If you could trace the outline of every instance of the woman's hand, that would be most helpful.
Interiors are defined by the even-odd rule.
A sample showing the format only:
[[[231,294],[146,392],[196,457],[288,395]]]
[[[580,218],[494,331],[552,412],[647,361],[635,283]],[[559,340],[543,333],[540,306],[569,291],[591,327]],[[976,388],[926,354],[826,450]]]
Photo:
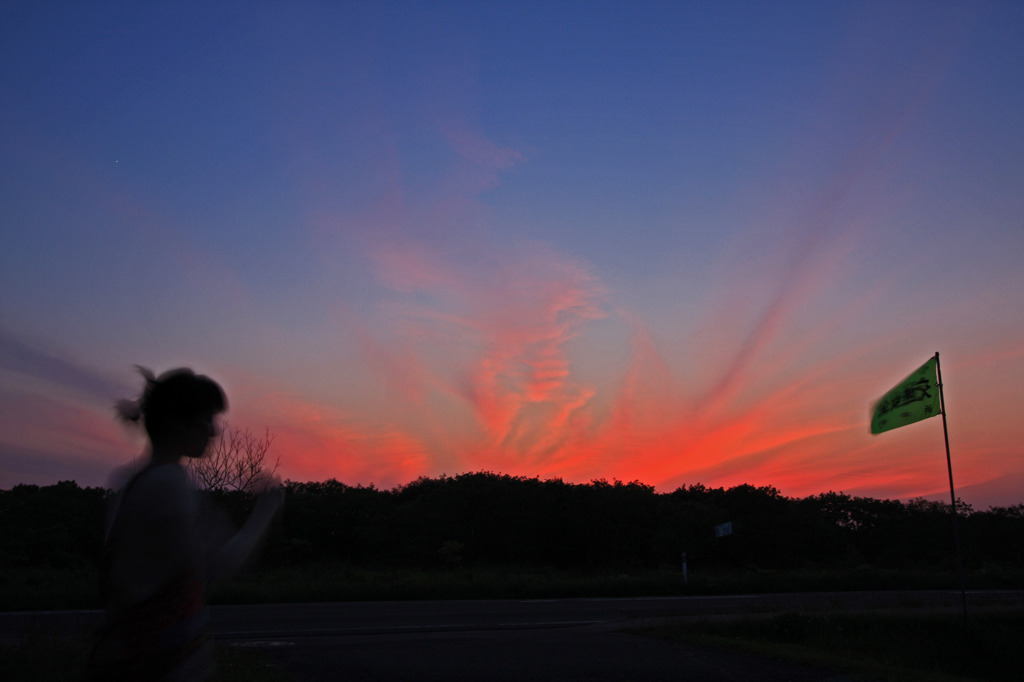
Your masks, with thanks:
[[[261,472],[250,484],[247,489],[258,495],[253,510],[242,527],[219,551],[211,562],[209,570],[212,580],[219,581],[233,575],[256,550],[284,500],[285,492],[280,479]]]
[[[280,478],[261,472],[251,482],[249,488],[251,492],[257,495],[256,503],[252,514],[263,516],[271,516],[276,512],[283,502],[285,494]]]

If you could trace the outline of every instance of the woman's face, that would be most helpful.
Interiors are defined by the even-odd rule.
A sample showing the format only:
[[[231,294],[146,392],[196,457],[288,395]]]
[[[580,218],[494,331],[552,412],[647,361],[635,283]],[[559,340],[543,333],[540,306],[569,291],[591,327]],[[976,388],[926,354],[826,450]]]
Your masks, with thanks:
[[[197,414],[182,425],[182,440],[181,444],[183,457],[200,458],[205,454],[211,440],[219,434],[219,427],[217,423],[217,413],[211,412]]]

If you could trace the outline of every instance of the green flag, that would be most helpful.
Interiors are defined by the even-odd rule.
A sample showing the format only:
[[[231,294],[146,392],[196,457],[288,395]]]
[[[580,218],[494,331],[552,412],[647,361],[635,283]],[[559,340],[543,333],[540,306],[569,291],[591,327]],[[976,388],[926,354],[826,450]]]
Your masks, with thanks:
[[[940,395],[937,383],[937,357],[932,357],[922,366],[890,391],[874,406],[871,424],[871,433],[876,434],[910,424],[940,414]]]

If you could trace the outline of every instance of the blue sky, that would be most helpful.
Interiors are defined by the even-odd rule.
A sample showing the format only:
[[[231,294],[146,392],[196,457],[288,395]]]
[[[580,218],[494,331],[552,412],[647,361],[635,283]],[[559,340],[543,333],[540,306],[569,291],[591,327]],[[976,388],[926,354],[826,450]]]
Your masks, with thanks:
[[[1021,132],[1024,10],[1016,3],[210,3],[7,4],[0,26],[0,486],[74,478],[94,485],[143,445],[110,418],[110,403],[139,389],[131,366],[192,366],[221,380],[230,394],[232,424],[273,432],[285,476],[395,486],[419,476],[485,469],[526,476],[639,479],[665,490],[685,483],[774,485],[792,496],[835,490],[879,497],[941,496],[946,482],[939,419],[873,438],[866,434],[869,404],[938,350],[942,355],[954,459],[965,498],[980,506],[1021,502],[1023,432],[1012,410],[1024,379],[1024,136]]]

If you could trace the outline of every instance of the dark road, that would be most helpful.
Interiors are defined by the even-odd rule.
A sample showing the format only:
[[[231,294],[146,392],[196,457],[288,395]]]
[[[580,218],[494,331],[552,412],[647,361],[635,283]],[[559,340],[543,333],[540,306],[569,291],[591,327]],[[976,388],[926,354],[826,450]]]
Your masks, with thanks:
[[[299,680],[317,681],[352,680],[363,682],[383,680],[400,681],[485,681],[489,682],[554,681],[622,682],[643,680],[736,681],[814,681],[839,679],[832,672],[800,667],[751,656],[719,653],[632,634],[598,626],[568,626],[560,628],[415,632],[402,635],[361,635],[250,642]]]
[[[544,600],[472,600],[385,602],[360,602],[227,606],[213,606],[213,628],[218,638],[228,640],[295,637],[407,634],[411,633],[494,630],[541,629],[588,626],[627,627],[668,618],[695,618],[720,615],[830,609],[845,610],[881,609],[960,608],[962,595],[957,591],[877,591],[637,598],[550,599]],[[998,605],[1024,604],[1024,591],[978,591],[967,593],[969,604],[976,607]]]

